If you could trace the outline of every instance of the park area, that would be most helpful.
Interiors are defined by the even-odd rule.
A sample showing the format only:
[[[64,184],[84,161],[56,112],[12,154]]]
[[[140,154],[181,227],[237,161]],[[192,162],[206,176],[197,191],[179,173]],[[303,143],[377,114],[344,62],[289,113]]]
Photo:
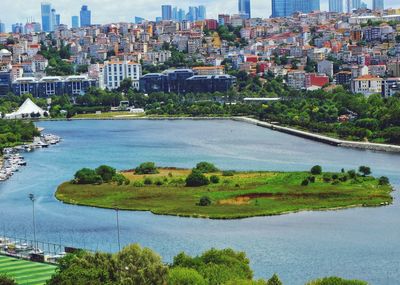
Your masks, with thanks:
[[[49,280],[54,273],[56,268],[56,266],[19,259],[14,258],[0,255],[0,275],[5,275],[11,278],[15,279],[16,283],[22,285],[40,285],[45,284],[47,280]]]

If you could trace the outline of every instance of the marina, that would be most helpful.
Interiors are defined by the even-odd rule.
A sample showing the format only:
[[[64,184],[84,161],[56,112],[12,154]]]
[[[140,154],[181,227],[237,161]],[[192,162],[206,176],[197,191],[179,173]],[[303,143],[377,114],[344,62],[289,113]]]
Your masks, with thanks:
[[[55,135],[51,134],[44,134],[39,137],[35,137],[32,143],[22,145],[14,147],[6,148],[3,151],[3,157],[0,163],[0,181],[4,181],[10,178],[14,173],[19,171],[20,168],[27,165],[27,163],[24,158],[20,153],[25,152],[29,152],[35,149],[42,148],[46,148],[50,145],[54,145],[60,142],[61,138]]]

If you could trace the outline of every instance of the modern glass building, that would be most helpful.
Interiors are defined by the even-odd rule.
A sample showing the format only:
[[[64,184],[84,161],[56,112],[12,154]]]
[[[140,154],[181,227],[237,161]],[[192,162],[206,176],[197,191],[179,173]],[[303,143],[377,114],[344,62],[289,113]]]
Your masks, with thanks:
[[[206,18],[206,7],[204,5],[200,5],[198,8],[198,20],[205,20]]]
[[[56,20],[55,23],[56,26],[60,26],[61,22],[61,18],[60,14],[56,14],[55,17]]]
[[[91,26],[91,11],[89,10],[87,5],[83,5],[80,12],[80,21],[81,27],[84,27]]]
[[[287,17],[292,15],[293,13],[298,12],[308,13],[312,11],[319,10],[320,10],[320,0],[272,0],[272,17]]]
[[[79,16],[72,16],[71,19],[72,28],[79,28]]]
[[[161,6],[162,14],[162,20],[171,20],[172,18],[172,6],[170,5],[163,5]]]
[[[329,0],[329,12],[343,13],[342,12],[344,11],[343,6],[344,6],[343,3],[344,3],[343,0]]]
[[[0,33],[5,33],[5,24],[1,22],[0,23]]]
[[[251,11],[250,0],[239,0],[238,3],[238,8],[239,14],[243,16],[246,20],[247,19],[251,18]]]
[[[373,10],[384,10],[384,0],[373,0]]]
[[[42,30],[45,32],[51,32],[53,27],[51,23],[51,9],[52,11],[51,4],[49,3],[44,2],[42,3],[41,4],[41,8],[42,26]]]

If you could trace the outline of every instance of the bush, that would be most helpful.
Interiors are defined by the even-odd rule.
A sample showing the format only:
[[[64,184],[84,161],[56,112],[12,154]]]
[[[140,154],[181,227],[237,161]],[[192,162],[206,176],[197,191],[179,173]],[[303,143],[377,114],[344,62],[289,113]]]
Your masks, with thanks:
[[[367,285],[368,283],[363,281],[357,280],[347,280],[337,277],[325,277],[327,278],[319,279],[315,280],[308,283],[305,285]]]
[[[339,180],[343,182],[346,182],[348,180],[348,176],[346,175],[344,175],[340,177]]]
[[[130,180],[126,178],[123,174],[119,173],[118,173],[113,176],[112,181],[117,183],[119,185],[126,184],[124,185],[129,185],[130,181]]]
[[[315,176],[310,176],[309,178],[308,176],[308,181],[311,183],[315,183],[316,179]]]
[[[332,179],[335,180],[337,180],[339,178],[338,173],[337,175],[336,173],[332,175]]]
[[[154,184],[158,186],[161,186],[165,183],[161,180],[159,179],[157,180],[156,180]]]
[[[206,196],[204,196],[200,198],[198,205],[201,206],[208,206],[212,204],[210,203],[212,203],[210,198]]]
[[[349,176],[351,179],[355,179],[357,176],[357,174],[355,170],[350,170],[347,172]]]
[[[0,274],[0,284],[3,285],[17,285],[17,284],[14,279],[11,279],[13,278],[6,276],[8,275]]]
[[[267,285],[283,285],[283,284],[279,278],[275,273],[267,282]]]
[[[103,181],[101,176],[96,173],[96,171],[88,168],[81,168],[83,169],[77,171],[74,176],[75,178],[75,183],[80,184],[101,184]]]
[[[158,173],[158,171],[154,162],[147,162],[140,164],[135,170],[135,174],[141,175],[146,174],[154,174]]]
[[[231,170],[227,170],[222,172],[222,176],[234,176],[235,172],[236,171]]]
[[[177,267],[175,268],[170,269],[168,276],[168,280],[167,284],[172,285],[206,285],[207,283],[204,279],[196,270],[188,268]]]
[[[197,187],[207,185],[210,183],[208,178],[201,172],[199,171],[194,169],[188,176],[186,179],[186,186],[191,187]]]
[[[320,175],[322,172],[322,167],[320,165],[316,165],[312,167],[310,171],[312,173],[310,174],[316,175]]]
[[[106,165],[102,165],[95,169],[95,170],[98,175],[100,175],[103,181],[104,182],[108,182],[112,181],[113,177],[116,173],[116,169]]]
[[[147,185],[151,185],[153,183],[151,178],[146,177],[144,180],[144,184]]]
[[[389,178],[384,176],[381,176],[379,179],[379,185],[389,185],[390,183]]]
[[[362,174],[365,178],[366,176],[371,174],[371,170],[370,167],[366,166],[360,166],[359,168],[359,172],[362,173]]]
[[[219,183],[220,179],[218,176],[214,175],[213,174],[210,178],[210,182],[215,184]]]
[[[201,172],[202,173],[213,173],[219,171],[219,170],[214,164],[207,162],[201,162],[196,165],[195,169]]]
[[[329,182],[333,179],[332,178],[331,174],[327,173],[326,172],[323,176],[323,181],[328,183]]]
[[[134,181],[133,186],[136,187],[143,187],[144,185],[144,183],[140,181]]]
[[[305,179],[301,182],[301,186],[308,186],[309,182],[309,180],[308,179]]]

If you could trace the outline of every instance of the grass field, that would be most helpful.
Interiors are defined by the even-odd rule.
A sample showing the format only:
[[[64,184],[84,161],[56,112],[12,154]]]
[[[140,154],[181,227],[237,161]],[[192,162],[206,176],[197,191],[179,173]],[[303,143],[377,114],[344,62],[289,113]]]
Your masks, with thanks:
[[[127,210],[137,210],[150,211],[156,214],[227,219],[267,215],[274,215],[305,210],[314,210],[335,209],[359,206],[377,206],[392,202],[390,185],[380,186],[376,178],[359,176],[355,179],[349,179],[344,182],[338,179],[330,182],[324,182],[323,175],[315,175],[315,183],[311,183],[307,186],[301,186],[302,181],[310,176],[310,172],[246,172],[236,173],[232,176],[223,176],[221,172],[215,173],[220,179],[219,183],[200,187],[185,187],[185,179],[191,170],[160,169],[160,173],[152,175],[136,175],[132,172],[123,173],[130,181],[129,185],[117,185],[113,183],[104,183],[100,185],[80,185],[67,182],[60,185],[56,193],[57,198],[66,203],[107,208],[117,208]],[[202,196],[208,196],[212,202],[210,206],[198,206],[199,201]],[[151,185],[144,185],[144,178],[149,178],[153,181]],[[337,173],[339,178],[345,174]]]
[[[54,272],[55,272],[56,266],[39,263],[23,260],[13,258],[0,255],[0,274],[5,274],[10,277],[14,278],[18,284],[29,285],[40,285],[45,284],[47,280],[49,280]]]

